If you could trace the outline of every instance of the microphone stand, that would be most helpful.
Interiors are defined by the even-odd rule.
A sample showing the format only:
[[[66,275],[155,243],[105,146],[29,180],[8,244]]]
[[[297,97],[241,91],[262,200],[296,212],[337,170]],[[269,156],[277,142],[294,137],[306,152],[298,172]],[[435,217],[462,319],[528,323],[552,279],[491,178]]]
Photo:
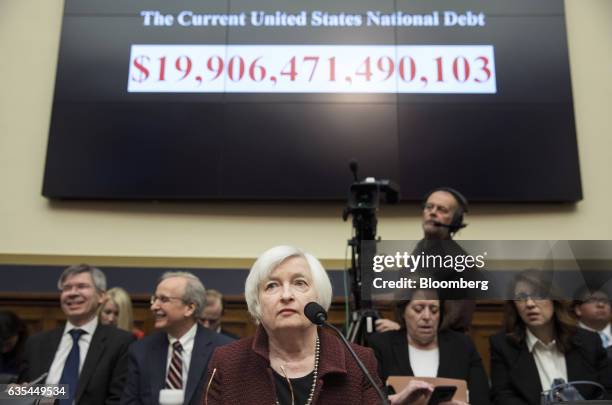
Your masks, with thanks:
[[[375,382],[365,366],[359,358],[347,340],[341,332],[334,326],[326,321],[325,319],[319,318],[319,321],[321,321],[320,325],[325,326],[333,330],[340,338],[370,383],[375,389],[377,394],[379,397],[382,405],[388,405],[389,403],[386,396]]]

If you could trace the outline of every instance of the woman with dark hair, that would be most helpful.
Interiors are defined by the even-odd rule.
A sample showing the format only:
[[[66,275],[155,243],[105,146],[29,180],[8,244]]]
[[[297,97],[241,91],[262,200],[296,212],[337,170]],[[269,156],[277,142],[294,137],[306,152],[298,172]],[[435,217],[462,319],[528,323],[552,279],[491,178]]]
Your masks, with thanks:
[[[0,379],[7,381],[10,377],[18,374],[18,369],[20,364],[27,335],[27,331],[26,326],[23,321],[12,312],[2,310],[0,314]]]
[[[492,399],[495,405],[540,405],[541,392],[549,389],[554,380],[559,378],[568,381],[586,380],[604,384],[609,392],[612,381],[606,381],[607,363],[606,355],[596,334],[576,328],[574,319],[570,316],[568,303],[551,297],[558,297],[551,286],[537,270],[527,270],[516,277],[510,289],[515,299],[505,303],[505,331],[490,338],[491,360]],[[578,386],[578,390],[586,399],[593,399],[596,389],[588,386]]]
[[[468,387],[470,403],[477,405],[489,405],[489,385],[480,357],[471,339],[467,335],[442,328],[444,315],[444,302],[439,300],[437,292],[432,290],[415,290],[410,300],[400,301],[396,309],[402,326],[400,330],[374,334],[369,338],[369,346],[373,348],[379,364],[379,372],[384,381],[390,376],[438,377],[465,380]]]

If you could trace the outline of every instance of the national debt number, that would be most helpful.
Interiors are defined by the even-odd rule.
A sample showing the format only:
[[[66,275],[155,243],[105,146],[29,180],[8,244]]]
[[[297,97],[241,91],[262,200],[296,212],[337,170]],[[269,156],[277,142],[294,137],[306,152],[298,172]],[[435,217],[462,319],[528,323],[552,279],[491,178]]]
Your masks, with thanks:
[[[355,45],[131,45],[127,92],[225,93],[457,93],[490,94],[496,93],[494,49],[491,45],[360,46]]]

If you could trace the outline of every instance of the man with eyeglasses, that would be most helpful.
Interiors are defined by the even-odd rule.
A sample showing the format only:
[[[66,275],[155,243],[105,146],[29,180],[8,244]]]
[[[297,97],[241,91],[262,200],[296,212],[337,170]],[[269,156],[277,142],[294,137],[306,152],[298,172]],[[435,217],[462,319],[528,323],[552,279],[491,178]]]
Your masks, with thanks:
[[[66,384],[68,388],[68,398],[59,400],[59,405],[101,405],[118,404],[127,373],[127,348],[134,339],[131,333],[112,327],[99,324],[97,314],[100,305],[104,299],[106,288],[106,277],[102,271],[86,264],[67,267],[58,280],[58,287],[61,292],[60,299],[61,308],[67,319],[65,326],[35,335],[28,339],[20,376],[22,382],[32,381],[47,373],[49,374],[39,383],[52,384]]]
[[[154,294],[151,298],[151,307],[157,331],[132,345],[129,352],[128,371],[128,379],[121,400],[122,405],[141,405],[158,404],[161,390],[178,390],[183,392],[183,405],[195,405],[200,403],[208,362],[215,348],[233,341],[200,325],[198,320],[204,306],[205,288],[197,277],[187,272],[167,272],[160,278]]]
[[[208,289],[206,292],[205,301],[205,305],[200,316],[199,320],[202,325],[216,332],[227,336],[233,339],[239,339],[238,336],[222,328],[222,319],[224,312],[224,301],[223,296],[219,291],[212,289]]]
[[[577,298],[574,302],[574,311],[579,321],[579,326],[584,329],[597,333],[600,337],[602,341],[602,345],[608,352],[608,357],[612,359],[612,331],[611,322],[612,312],[610,298],[606,292],[602,290],[590,290],[585,287],[579,290],[575,296]]]

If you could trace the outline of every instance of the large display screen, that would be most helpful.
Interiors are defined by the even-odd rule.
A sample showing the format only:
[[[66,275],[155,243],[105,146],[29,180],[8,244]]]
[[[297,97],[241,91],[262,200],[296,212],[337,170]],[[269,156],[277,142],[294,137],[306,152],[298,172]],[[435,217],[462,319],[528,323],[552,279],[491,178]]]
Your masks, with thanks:
[[[353,177],[348,168],[349,160],[359,161],[360,175],[392,180],[400,185],[402,200],[419,199],[433,187],[450,186],[460,190],[472,201],[576,201],[582,199],[563,3],[556,0],[471,0],[320,1],[240,0],[225,1],[66,0],[64,13],[43,191],[50,198],[106,199],[344,200]]]

